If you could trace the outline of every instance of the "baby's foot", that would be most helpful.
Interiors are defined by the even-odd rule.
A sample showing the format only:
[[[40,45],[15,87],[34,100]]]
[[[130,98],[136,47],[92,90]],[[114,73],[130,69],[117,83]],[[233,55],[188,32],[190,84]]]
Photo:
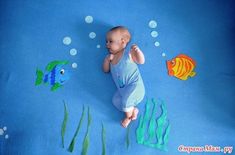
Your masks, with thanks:
[[[138,108],[134,108],[133,111],[131,118],[131,120],[136,120],[139,112]]]
[[[131,118],[125,118],[121,121],[121,125],[125,128],[127,128],[131,121]]]

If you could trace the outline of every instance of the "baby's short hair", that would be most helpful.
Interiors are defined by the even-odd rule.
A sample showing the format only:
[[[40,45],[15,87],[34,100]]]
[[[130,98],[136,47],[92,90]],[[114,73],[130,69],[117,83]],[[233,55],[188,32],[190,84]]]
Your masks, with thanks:
[[[123,40],[124,38],[127,43],[130,41],[131,37],[131,35],[127,28],[123,26],[118,26],[111,28],[109,31],[109,32],[114,31],[119,31],[123,36]]]

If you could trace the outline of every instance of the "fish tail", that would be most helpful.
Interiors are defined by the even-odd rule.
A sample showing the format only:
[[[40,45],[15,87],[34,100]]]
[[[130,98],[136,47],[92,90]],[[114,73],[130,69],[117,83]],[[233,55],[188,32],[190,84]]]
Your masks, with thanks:
[[[42,83],[43,79],[43,72],[41,70],[37,69],[36,71],[36,75],[37,77],[35,83],[35,85],[40,85]]]

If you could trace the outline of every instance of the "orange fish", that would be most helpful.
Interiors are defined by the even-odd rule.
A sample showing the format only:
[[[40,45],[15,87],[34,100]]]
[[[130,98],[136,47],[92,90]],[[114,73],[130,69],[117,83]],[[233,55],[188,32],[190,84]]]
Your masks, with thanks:
[[[195,61],[187,55],[181,54],[170,60],[168,60],[167,63],[168,74],[171,76],[174,76],[182,80],[187,80],[189,76],[192,77],[196,75],[197,74],[193,71],[196,65]]]

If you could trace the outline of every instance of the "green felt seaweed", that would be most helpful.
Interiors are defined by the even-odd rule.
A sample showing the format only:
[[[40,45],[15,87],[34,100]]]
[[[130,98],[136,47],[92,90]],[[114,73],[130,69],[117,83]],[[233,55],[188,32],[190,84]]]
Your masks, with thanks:
[[[142,144],[144,143],[145,136],[145,132],[147,128],[148,121],[150,117],[150,102],[148,99],[147,102],[145,106],[145,112],[144,116],[140,116],[139,126],[138,127],[136,131],[137,143]]]
[[[157,139],[158,139],[158,143],[160,146],[163,142],[163,136],[164,126],[166,122],[166,117],[167,113],[166,108],[164,103],[162,103],[161,108],[162,108],[162,112],[161,116],[157,119],[157,123],[158,127],[156,131]]]
[[[128,150],[130,143],[130,126],[132,125],[129,125],[127,129],[126,140],[126,144]]]
[[[148,98],[146,105],[145,113],[144,118],[144,122],[143,127],[146,128],[147,128],[148,121],[150,118],[150,112],[151,104],[149,99]]]
[[[64,103],[64,117],[61,129],[62,144],[63,149],[64,147],[64,138],[66,130],[66,127],[68,119],[68,114],[67,107],[65,101],[63,101]]]
[[[67,64],[70,62],[68,61],[58,61],[57,60],[50,62],[46,67],[46,71],[51,72],[49,71],[53,71],[52,70],[55,66],[60,64],[63,65]]]
[[[149,136],[148,142],[151,143],[155,138],[156,124],[157,126],[156,121],[156,117],[157,107],[157,103],[154,98],[153,100],[152,98],[152,102],[154,105],[152,112],[151,118],[150,121],[148,130]]]
[[[150,144],[155,138],[156,124],[156,122],[154,118],[151,118],[149,125],[148,133],[149,135],[148,134],[149,137],[147,141],[143,143],[148,144]]]
[[[85,113],[85,108],[83,104],[83,109],[81,117],[78,125],[75,133],[72,140],[71,141],[71,142],[68,149],[69,152],[73,152],[75,144],[76,138],[82,125],[82,123],[84,119]]]
[[[106,155],[106,144],[105,140],[106,136],[106,132],[103,124],[102,122],[102,155]]]
[[[89,136],[90,135],[86,134],[83,144],[82,153],[80,154],[84,155],[87,155],[89,144]]]
[[[36,86],[41,84],[43,80],[43,72],[41,70],[37,69],[36,72],[36,77],[37,75],[35,83]]]
[[[136,133],[137,143],[142,144],[144,143],[144,139],[145,135],[144,136],[145,132],[145,129],[143,127],[143,116],[140,116],[140,119],[138,128],[136,129]]]
[[[164,144],[165,146],[168,142],[169,140],[169,134],[171,126],[168,122],[168,126],[167,126],[165,134],[163,138],[164,140]]]
[[[86,135],[83,142],[82,153],[80,154],[84,155],[87,155],[88,150],[90,141],[89,138],[90,125],[92,120],[89,107],[88,108],[88,119],[87,130]]]
[[[165,104],[163,101],[159,100],[159,103],[154,99],[152,99],[153,107],[151,111],[150,108],[150,102],[151,101],[147,100],[145,108],[145,112],[144,116],[140,116],[140,119],[139,124],[136,130],[136,135],[137,141],[139,144],[143,144],[143,145],[155,148],[162,150],[167,151],[167,147],[166,146],[168,142],[169,137],[170,127],[169,121],[168,120],[168,125],[165,129],[165,127],[167,123],[167,112]],[[156,116],[158,107],[157,105],[159,104],[162,112],[158,119],[156,119]],[[147,134],[147,139],[145,135],[145,134]],[[151,118],[150,116],[151,113]],[[148,129],[147,127],[148,124]]]

